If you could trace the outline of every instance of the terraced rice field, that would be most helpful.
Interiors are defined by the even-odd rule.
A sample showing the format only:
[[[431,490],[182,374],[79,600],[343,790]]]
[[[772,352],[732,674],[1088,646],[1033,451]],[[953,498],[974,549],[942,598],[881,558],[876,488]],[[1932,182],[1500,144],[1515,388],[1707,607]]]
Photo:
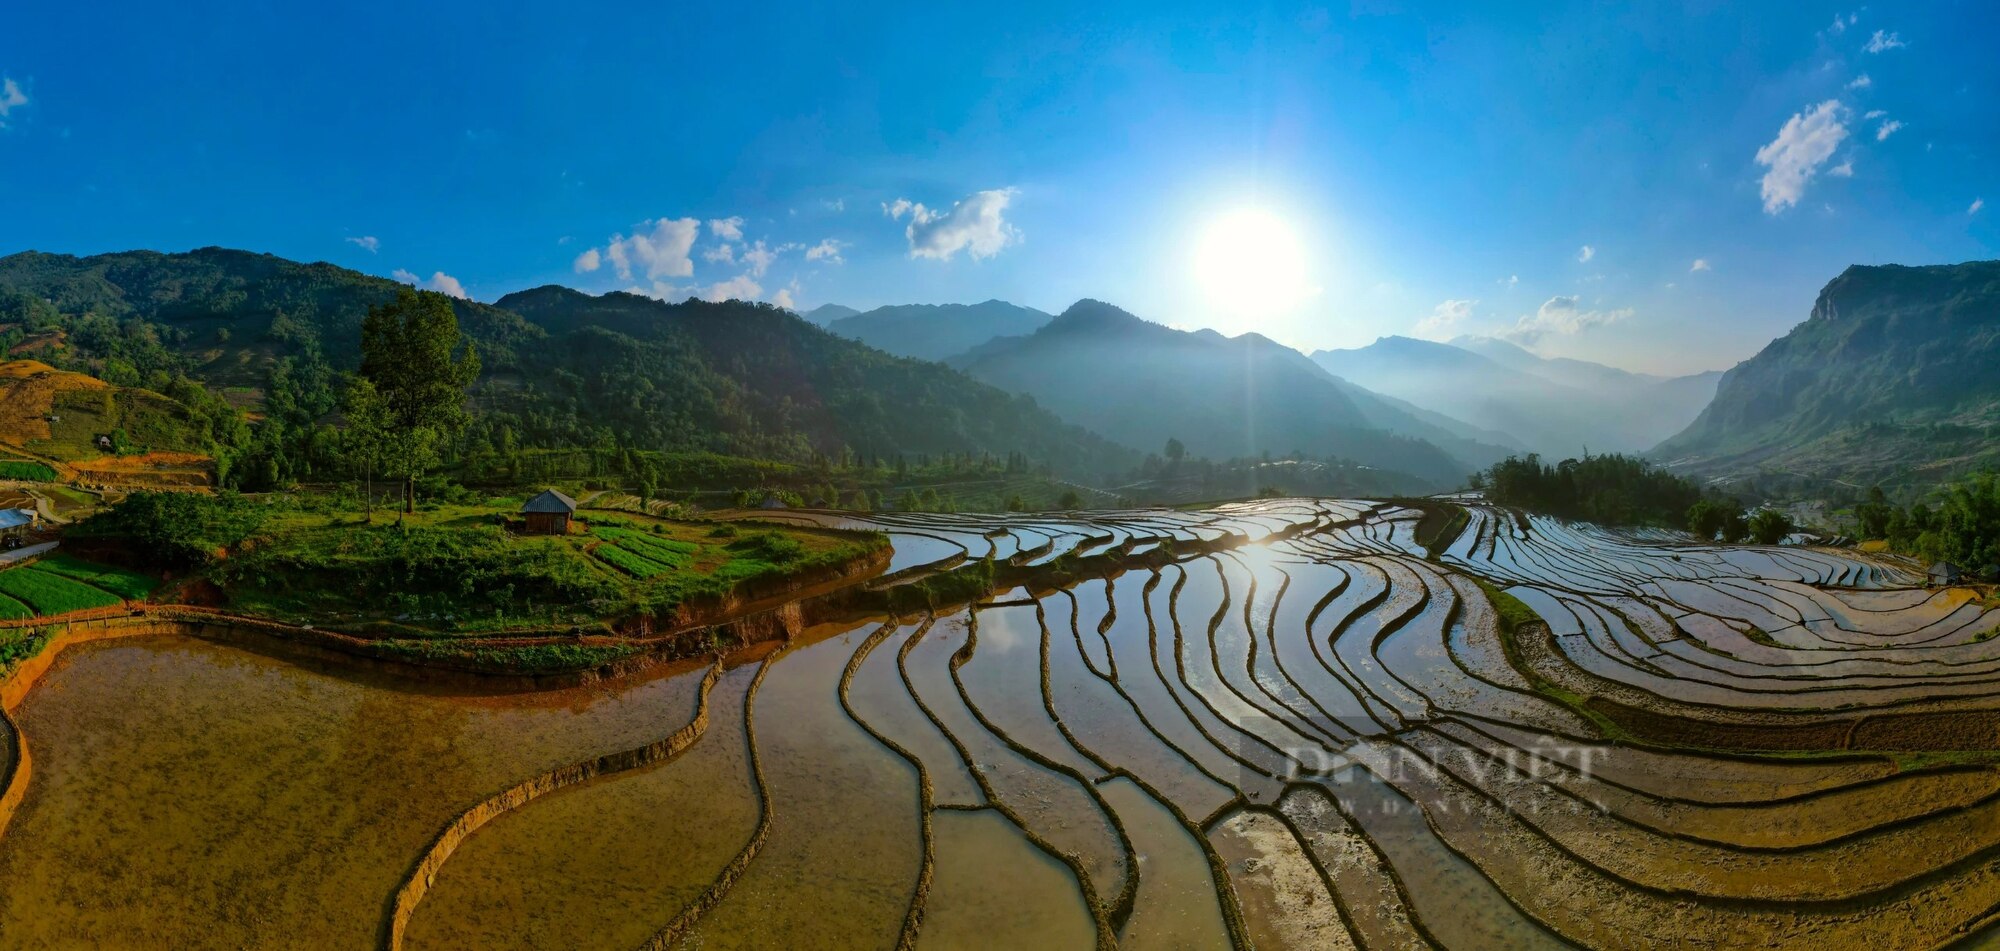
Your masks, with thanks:
[[[2000,892],[2000,618],[1970,590],[1925,590],[1899,565],[1828,550],[1705,547],[1667,533],[1622,534],[1469,505],[1463,533],[1425,551],[1415,512],[1364,502],[1279,500],[1193,512],[1133,511],[1078,518],[788,513],[757,517],[881,529],[893,537],[890,585],[985,557],[1023,567],[1122,553],[1125,568],[1081,571],[1061,587],[999,591],[973,605],[830,626],[711,666],[519,698],[435,695],[358,675],[327,676],[197,640],[105,642],[71,650],[14,712],[37,766],[0,845],[0,942],[178,946],[607,947],[1923,948],[1988,942]],[[615,538],[618,549],[649,558],[643,540]]]

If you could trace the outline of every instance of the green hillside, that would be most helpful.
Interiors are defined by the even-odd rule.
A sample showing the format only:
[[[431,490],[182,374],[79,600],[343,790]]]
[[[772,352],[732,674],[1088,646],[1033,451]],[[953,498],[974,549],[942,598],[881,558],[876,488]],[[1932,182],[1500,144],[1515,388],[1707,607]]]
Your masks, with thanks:
[[[2000,463],[2000,353],[2000,261],[1922,267],[1852,266],[1823,289],[1808,319],[1723,376],[1712,402],[1690,427],[1653,449],[1652,456],[1687,471],[1725,479],[1757,474],[1807,483],[1923,487],[1945,482],[1959,473]]]

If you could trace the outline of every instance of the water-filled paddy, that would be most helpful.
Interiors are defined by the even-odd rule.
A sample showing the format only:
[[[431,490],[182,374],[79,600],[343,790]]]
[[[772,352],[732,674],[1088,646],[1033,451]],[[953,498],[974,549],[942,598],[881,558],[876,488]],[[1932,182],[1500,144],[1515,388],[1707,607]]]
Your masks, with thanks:
[[[700,728],[692,744],[661,761],[546,790],[495,814],[453,850],[411,908],[401,943],[413,948],[686,947],[1397,947],[1933,947],[1983,930],[2000,906],[2000,649],[1979,635],[2000,619],[1967,595],[1917,592],[1901,568],[1832,551],[1708,547],[1475,510],[1465,533],[1428,560],[1406,513],[1365,503],[1277,501],[1194,512],[1123,513],[1094,520],[925,515],[838,518],[889,532],[905,568],[994,554],[1028,566],[1070,550],[1131,553],[1172,540],[1174,556],[1099,565],[1066,588],[1005,591],[992,603],[896,618],[857,618],[730,660],[704,695],[701,663],[535,694],[417,689],[406,679],[311,667],[208,641],[161,635],[70,646],[11,711],[31,754],[19,807],[0,835],[0,946],[384,947],[394,897],[443,828],[493,795],[553,770]],[[1508,629],[1473,577],[1517,596],[1549,622]]]

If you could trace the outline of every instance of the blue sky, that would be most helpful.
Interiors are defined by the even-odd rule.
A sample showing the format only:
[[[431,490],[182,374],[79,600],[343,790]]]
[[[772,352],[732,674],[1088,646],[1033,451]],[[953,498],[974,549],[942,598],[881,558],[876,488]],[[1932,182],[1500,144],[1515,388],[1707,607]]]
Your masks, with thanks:
[[[10,12],[0,51],[0,253],[234,246],[410,278],[487,300],[541,282],[682,296],[752,296],[800,307],[1005,299],[1053,311],[1088,295],[1177,326],[1259,331],[1302,348],[1362,345],[1381,334],[1505,333],[1540,350],[1664,373],[1729,366],[1806,316],[1817,289],[1849,263],[1940,263],[2000,257],[2000,5],[1943,2],[1910,5],[1694,4],[1681,11],[1586,5],[1090,5],[572,5],[358,5],[334,14],[254,5],[34,4]]]

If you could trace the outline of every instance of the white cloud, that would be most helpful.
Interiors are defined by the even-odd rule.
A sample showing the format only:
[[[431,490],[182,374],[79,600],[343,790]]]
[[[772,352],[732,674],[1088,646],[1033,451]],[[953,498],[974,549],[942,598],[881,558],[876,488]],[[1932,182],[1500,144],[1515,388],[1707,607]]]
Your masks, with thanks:
[[[701,291],[701,296],[706,300],[717,302],[734,299],[749,301],[754,301],[762,294],[762,287],[748,274],[743,274],[725,281],[718,282]]]
[[[1870,76],[1864,73],[1859,76],[1846,85],[1848,89],[1864,89],[1872,86],[1872,80]]]
[[[742,241],[742,226],[745,220],[740,216],[733,216],[725,219],[710,219],[707,223],[712,234],[726,241]]]
[[[1885,110],[1876,109],[1867,111],[1863,116],[1863,120],[1871,120],[1888,115]]]
[[[1479,301],[1451,299],[1441,302],[1434,307],[1433,312],[1420,320],[1415,327],[1416,332],[1422,336],[1441,338],[1447,336],[1449,331],[1472,317],[1472,309]]]
[[[577,273],[587,273],[597,271],[602,264],[600,251],[595,248],[590,248],[578,255],[573,262],[573,270]]]
[[[1858,22],[1858,13],[1851,13],[1844,16],[1836,14],[1828,31],[1833,34],[1840,34]]]
[[[1595,249],[1591,246],[1586,244],[1581,247],[1576,260],[1581,263],[1590,261],[1595,256]]]
[[[788,246],[781,246],[776,249],[768,249],[762,239],[743,249],[740,256],[742,261],[749,269],[749,277],[762,277],[782,251],[788,250]]]
[[[883,206],[885,214],[899,221],[905,213],[911,217],[906,229],[910,257],[948,260],[963,249],[975,260],[991,257],[1007,246],[1020,240],[1020,232],[1004,220],[1004,212],[1017,191],[1012,187],[975,192],[942,212],[902,198]]]
[[[636,285],[629,286],[625,289],[627,293],[654,298],[661,301],[672,302],[686,299],[690,296],[688,288],[677,287],[668,282],[660,281],[652,281],[650,287],[643,287]]]
[[[1510,290],[1514,288],[1518,284],[1519,280],[1518,275],[1510,275],[1510,276],[1497,282]]]
[[[735,250],[732,244],[723,243],[704,251],[702,255],[704,260],[713,263],[735,263]]]
[[[785,287],[780,289],[771,295],[770,302],[776,305],[795,312],[799,309],[796,302],[796,296],[800,289],[799,281],[795,278]]]
[[[469,296],[459,280],[441,271],[435,272],[429,280],[420,279],[415,273],[399,268],[392,272],[392,279],[427,290],[436,291],[458,299],[469,299]]]
[[[1967,209],[1967,215],[1977,214],[1983,207],[1983,198],[1976,198]]]
[[[700,222],[695,218],[661,219],[640,222],[631,238],[615,233],[603,251],[603,257],[608,258],[620,280],[632,280],[635,263],[641,267],[648,281],[669,277],[689,277],[694,272],[690,252],[700,231]],[[580,270],[593,270],[581,266],[597,249],[591,249],[576,259]]]
[[[350,236],[344,239],[346,241],[372,253],[379,252],[380,242],[376,236],[364,236],[354,237]]]
[[[1837,177],[1848,178],[1853,176],[1853,164],[1851,158],[1840,164],[1829,169],[1827,174],[1832,177]]]
[[[1903,123],[1896,120],[1891,120],[1881,124],[1878,128],[1876,137],[1879,142],[1885,140],[1898,130],[1903,127]]]
[[[844,261],[841,252],[848,244],[832,238],[826,238],[805,250],[804,258],[809,261],[819,261],[823,260],[831,264],[840,264]]]
[[[1514,327],[1503,332],[1501,336],[1526,344],[1532,344],[1549,335],[1574,335],[1589,329],[1621,321],[1634,314],[1631,308],[1612,310],[1582,310],[1577,296],[1556,296],[1543,303],[1535,314],[1522,316]]]
[[[1873,54],[1878,54],[1891,49],[1902,48],[1906,46],[1897,33],[1880,30],[1876,30],[1864,46],[1863,51]]]
[[[5,127],[5,120],[14,109],[27,105],[30,101],[17,82],[11,78],[0,79],[0,129]]]
[[[841,213],[845,211],[845,199],[835,199],[822,202],[822,206],[827,210],[834,213]]]
[[[1710,271],[1711,267],[1710,262],[1704,258],[1697,258],[1691,263],[1690,272],[1697,272]]]
[[[1762,178],[1761,191],[1765,211],[1771,215],[1797,204],[1820,166],[1826,162],[1847,134],[1845,123],[1846,109],[1836,100],[1828,100],[1791,117],[1782,128],[1774,140],[1757,151],[1755,160],[1769,169]]]

